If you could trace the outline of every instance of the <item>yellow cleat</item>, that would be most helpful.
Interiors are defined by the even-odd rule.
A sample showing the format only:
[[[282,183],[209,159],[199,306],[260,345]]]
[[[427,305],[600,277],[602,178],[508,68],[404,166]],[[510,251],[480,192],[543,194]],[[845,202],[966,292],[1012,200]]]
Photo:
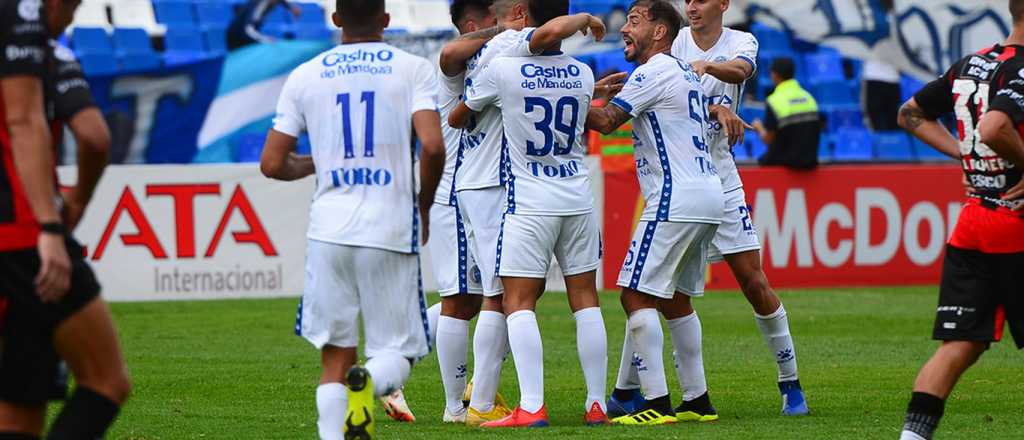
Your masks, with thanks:
[[[345,440],[371,440],[374,433],[374,421],[373,417],[374,407],[373,383],[369,373],[363,366],[355,365],[347,373],[346,379],[348,386],[348,408],[345,416],[344,433]]]
[[[652,409],[639,411],[631,414],[618,417],[612,420],[613,424],[629,426],[650,426],[675,423],[679,420],[675,416],[663,414],[656,410]]]
[[[511,414],[511,410],[504,406],[500,406],[496,403],[490,411],[486,412],[481,412],[471,407],[467,408],[466,423],[467,426],[478,426],[484,423],[501,419],[510,415]]]
[[[473,410],[470,406],[472,393],[474,385],[472,378],[468,383],[466,388],[462,397],[463,404],[469,411],[467,417],[467,424],[471,426],[476,426],[482,423],[497,419],[491,419],[481,418],[483,417],[479,411]],[[491,411],[486,414],[491,414],[499,410],[503,414],[499,418],[501,418],[511,414],[513,410],[509,406],[507,402],[503,397],[500,392],[496,392],[494,400],[494,406]],[[473,416],[473,414],[481,415],[480,421],[473,423],[468,422]]]
[[[711,422],[719,420],[719,414],[709,414],[701,415],[696,412],[692,411],[687,411],[683,412],[676,413],[676,417],[679,422]]]

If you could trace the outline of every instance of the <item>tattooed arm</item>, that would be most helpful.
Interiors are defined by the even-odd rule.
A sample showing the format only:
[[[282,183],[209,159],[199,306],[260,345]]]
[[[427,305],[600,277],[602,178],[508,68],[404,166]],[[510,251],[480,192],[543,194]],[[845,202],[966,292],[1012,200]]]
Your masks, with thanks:
[[[465,71],[467,61],[480,51],[483,46],[494,37],[504,31],[500,26],[495,26],[478,31],[465,34],[446,44],[442,50],[440,56],[440,64],[442,72],[447,76],[453,77]]]
[[[898,124],[911,134],[949,157],[959,160],[961,156],[958,141],[946,128],[934,118],[930,118],[927,114],[918,104],[915,98],[911,98],[902,107],[899,112],[898,119]]]
[[[620,106],[613,104],[608,104],[603,107],[592,107],[588,114],[586,122],[586,128],[595,130],[606,135],[612,133],[626,122],[633,118]]]

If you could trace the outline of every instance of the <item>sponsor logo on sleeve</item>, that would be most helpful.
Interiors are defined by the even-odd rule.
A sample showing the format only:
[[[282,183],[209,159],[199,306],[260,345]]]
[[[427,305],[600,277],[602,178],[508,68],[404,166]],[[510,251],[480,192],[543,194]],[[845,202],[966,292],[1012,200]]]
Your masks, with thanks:
[[[40,19],[40,13],[42,6],[42,0],[20,0],[17,8],[19,16],[26,21],[36,21]]]

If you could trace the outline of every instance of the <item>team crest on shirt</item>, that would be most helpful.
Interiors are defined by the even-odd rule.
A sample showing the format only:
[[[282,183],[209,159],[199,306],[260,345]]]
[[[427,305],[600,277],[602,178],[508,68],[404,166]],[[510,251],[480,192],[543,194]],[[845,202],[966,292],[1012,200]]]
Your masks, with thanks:
[[[18,14],[23,20],[30,21],[35,21],[40,19],[40,11],[42,7],[42,0],[21,0],[18,5]]]

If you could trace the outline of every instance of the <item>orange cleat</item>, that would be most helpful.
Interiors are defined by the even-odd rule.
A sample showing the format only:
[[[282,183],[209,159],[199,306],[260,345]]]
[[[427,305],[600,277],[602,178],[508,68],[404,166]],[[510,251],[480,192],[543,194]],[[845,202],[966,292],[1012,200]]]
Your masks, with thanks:
[[[481,424],[480,426],[486,428],[505,428],[528,427],[545,427],[550,426],[546,409],[543,405],[536,413],[530,413],[524,410],[520,407],[516,407],[514,411],[509,415],[501,419]]]
[[[609,425],[611,422],[603,410],[598,402],[594,402],[592,405],[590,410],[585,414],[584,418],[586,425],[591,426]]]

